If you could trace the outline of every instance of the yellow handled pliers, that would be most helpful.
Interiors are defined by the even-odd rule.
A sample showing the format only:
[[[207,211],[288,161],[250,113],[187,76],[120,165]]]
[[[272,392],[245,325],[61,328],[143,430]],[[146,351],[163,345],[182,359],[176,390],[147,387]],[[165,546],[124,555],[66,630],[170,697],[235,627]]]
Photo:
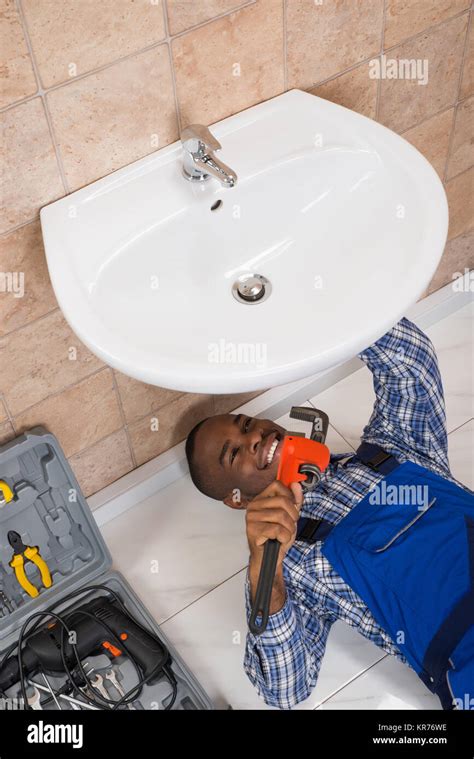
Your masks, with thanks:
[[[52,583],[51,575],[48,566],[40,554],[37,546],[25,546],[19,534],[15,531],[8,531],[8,540],[13,550],[13,556],[9,564],[14,570],[16,578],[21,586],[31,597],[35,597],[39,595],[39,590],[31,583],[26,575],[24,566],[25,559],[30,561],[36,565],[40,572],[42,582],[45,588],[51,587]]]

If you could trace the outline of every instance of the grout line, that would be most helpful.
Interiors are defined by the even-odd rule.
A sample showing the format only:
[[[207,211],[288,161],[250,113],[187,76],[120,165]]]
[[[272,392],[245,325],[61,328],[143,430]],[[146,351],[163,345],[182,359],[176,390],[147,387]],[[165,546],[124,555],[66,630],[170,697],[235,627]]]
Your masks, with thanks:
[[[360,66],[362,66],[379,57],[381,53],[375,53],[361,61],[359,61],[329,77],[323,80],[319,80],[303,89],[307,91],[325,84],[339,77],[352,71]],[[392,51],[406,42],[415,39],[421,35],[429,33],[438,26],[448,23],[454,19],[466,14],[470,14],[470,10],[464,10],[464,11],[451,18],[447,19],[439,24],[431,27],[410,38],[401,41],[391,48],[382,50],[382,53]]]
[[[449,165],[452,155],[452,151],[454,143],[457,115],[460,99],[459,101],[464,70],[464,66],[466,58],[470,28],[472,21],[472,12],[470,12],[467,25],[463,49],[456,93],[456,102],[454,115],[450,135],[447,154],[443,176],[443,181],[447,183],[448,177]]]
[[[403,131],[398,134],[402,136],[408,132],[420,126],[430,120],[450,110],[456,111],[457,102],[453,102],[455,103],[445,106],[438,111],[422,118],[419,122],[403,130]]]
[[[283,62],[284,84],[284,91],[286,92],[288,89],[288,50],[287,27],[287,0],[282,0],[282,7],[283,29]]]
[[[350,66],[322,80],[319,80],[312,84],[307,87],[304,87],[304,90],[307,91],[323,85],[332,81],[356,69],[360,66],[362,66],[379,57],[379,53],[375,53],[369,57]]]
[[[390,52],[403,45],[407,42],[410,42],[430,33],[440,28],[454,20],[470,13],[470,8],[465,8],[465,9],[454,15],[432,25],[412,36],[404,39],[400,41],[388,48],[384,48],[382,52]]]
[[[248,565],[245,565],[244,567],[238,570],[222,581],[202,594],[202,595],[194,599],[181,609],[175,612],[165,619],[159,622],[160,626],[166,623],[171,620],[179,614],[186,610],[202,599],[222,586],[226,583],[234,578],[241,573],[245,571]]]
[[[446,183],[447,184],[463,175],[472,170],[473,166],[472,165],[465,169],[464,169],[454,176],[449,178]],[[468,232],[472,230],[468,229],[464,230],[461,234],[456,236],[457,237],[462,236],[460,235],[465,234]],[[446,241],[451,243],[452,239],[457,239],[455,238],[448,238],[450,239]]]
[[[35,75],[37,78],[39,86],[38,92],[34,95],[26,97],[0,109],[0,112],[8,111],[9,109],[31,100],[39,95],[44,96],[63,87],[66,87],[74,82],[84,79],[90,75],[99,73],[117,64],[128,60],[136,56],[150,51],[177,38],[184,36],[190,32],[201,28],[213,23],[213,22],[231,15],[252,6],[256,4],[257,0],[247,0],[249,1],[233,9],[198,24],[174,35],[166,35],[158,41],[101,65],[66,80],[45,88],[40,85],[39,69],[35,70]],[[32,48],[28,34],[29,51],[33,59]],[[165,25],[165,31],[167,28],[167,17],[164,11],[164,4],[163,9]],[[25,28],[25,37],[27,32],[26,22],[24,22]],[[22,0],[16,0],[19,4]]]
[[[72,389],[100,373],[107,370],[111,371],[110,367],[104,364],[103,366],[78,380],[75,381],[70,384],[63,387],[59,390],[44,397],[29,406],[18,411],[13,418],[17,417],[31,411],[36,407],[46,401],[59,397],[62,393]]]
[[[379,59],[381,63],[381,57],[383,53],[384,45],[384,41],[386,21],[387,0],[383,0],[382,21],[381,38]],[[380,105],[381,101],[382,77],[378,77],[377,84],[376,96],[375,115],[375,119],[379,121]]]
[[[122,400],[117,381],[115,371],[111,369],[112,374],[112,378],[114,390],[116,396],[120,414],[122,422],[122,428],[124,429],[130,453],[133,466],[134,469],[137,468],[137,463],[134,450],[132,444],[128,426],[126,419],[125,414],[123,407]]]
[[[60,177],[66,194],[70,193],[69,187],[59,148],[53,128],[52,121],[41,80],[40,74],[32,44],[25,16],[22,7],[21,0],[17,0],[17,6],[25,40],[29,53],[34,74],[37,82],[38,88],[37,96],[41,98],[43,108],[53,148],[55,153],[57,165]]]
[[[2,394],[1,396],[0,394],[0,399],[3,403],[3,405],[6,411],[8,420],[10,423],[15,434],[16,435],[17,435],[17,431],[16,427],[14,423],[14,420],[8,405],[6,398],[4,394]]]
[[[177,86],[176,75],[174,64],[174,59],[171,38],[169,34],[169,26],[167,0],[163,0],[163,6],[165,30],[168,51],[168,55],[170,68],[172,85],[178,132],[178,139],[181,134],[183,128],[179,103]]]
[[[56,307],[32,320],[12,329],[12,330],[2,334],[0,334],[0,341],[5,340],[14,334],[23,329],[28,327],[49,316],[59,309],[57,305]],[[11,234],[14,232],[10,232],[6,234]]]
[[[39,220],[39,212],[33,217],[24,222],[21,223],[13,227],[9,228],[5,231],[0,233],[0,239],[7,237],[9,235],[14,233],[31,224],[37,223]],[[50,201],[53,202],[55,201]]]
[[[145,414],[135,419],[131,422],[127,422],[119,389],[116,377],[116,370],[109,365],[105,365],[94,374],[96,374],[104,369],[110,369],[113,376],[113,382],[115,391],[118,396],[118,401],[122,422],[122,426],[106,436],[76,452],[77,454],[86,452],[92,448],[98,442],[123,429],[126,435],[130,450],[132,461],[134,465],[133,469],[137,469],[142,465],[137,462],[133,445],[129,431],[130,427],[145,420],[149,420],[153,416],[158,416],[160,411],[181,399],[181,397],[188,393],[179,393],[177,397],[156,407],[154,406]],[[69,389],[80,384],[83,380],[82,379],[65,389]],[[155,458],[170,449],[165,449],[151,458]],[[46,398],[33,405],[36,405],[54,396],[46,396]],[[63,390],[60,390],[56,395],[62,394]],[[94,375],[88,375],[84,380],[88,378]]]
[[[326,703],[343,690],[350,685],[359,678],[368,673],[372,669],[391,655],[391,654],[386,653],[379,659],[364,670],[351,678],[345,684],[341,686],[331,693],[331,695],[323,699],[313,710],[317,710],[322,705]]]
[[[471,417],[464,422],[459,425],[448,432],[447,431],[448,440],[449,442],[449,436],[471,422],[474,421],[474,417]]]
[[[169,34],[169,39],[174,39],[185,35],[193,31],[201,28],[217,20],[224,18],[240,11],[246,8],[256,4],[258,0],[246,0],[237,5],[233,8],[220,14],[192,26],[174,34]],[[165,21],[168,21],[167,17]]]
[[[46,319],[49,316],[57,311],[61,311],[59,305],[48,312],[38,317],[30,322],[26,323],[14,328],[10,331],[2,336],[1,340],[3,340],[29,327],[34,324]],[[10,234],[11,232],[6,233]]]

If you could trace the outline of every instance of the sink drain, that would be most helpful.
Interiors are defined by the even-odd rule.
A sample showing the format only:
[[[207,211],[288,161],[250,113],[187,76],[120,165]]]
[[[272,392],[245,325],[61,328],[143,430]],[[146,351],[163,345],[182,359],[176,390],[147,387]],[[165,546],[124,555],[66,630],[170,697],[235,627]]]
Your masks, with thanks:
[[[249,273],[240,276],[234,283],[232,287],[232,293],[235,299],[242,303],[251,305],[262,302],[268,298],[271,293],[271,284],[268,279],[261,275],[253,273]]]

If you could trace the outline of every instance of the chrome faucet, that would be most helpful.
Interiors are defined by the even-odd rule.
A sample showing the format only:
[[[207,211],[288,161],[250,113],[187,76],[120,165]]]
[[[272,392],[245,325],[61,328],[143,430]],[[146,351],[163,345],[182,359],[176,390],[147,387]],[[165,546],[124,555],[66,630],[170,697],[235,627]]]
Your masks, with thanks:
[[[231,188],[237,183],[237,176],[235,172],[216,158],[213,151],[221,150],[221,145],[206,126],[194,124],[184,128],[181,134],[181,141],[184,149],[183,172],[185,178],[191,181],[204,181],[214,176],[225,186]]]

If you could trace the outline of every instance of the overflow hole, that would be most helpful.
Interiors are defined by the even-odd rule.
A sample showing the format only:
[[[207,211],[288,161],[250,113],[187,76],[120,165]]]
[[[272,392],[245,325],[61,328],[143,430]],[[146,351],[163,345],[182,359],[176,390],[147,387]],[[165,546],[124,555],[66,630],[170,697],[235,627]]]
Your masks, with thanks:
[[[212,205],[210,210],[212,211],[216,211],[217,210],[222,206],[223,202],[221,199],[219,199]]]

